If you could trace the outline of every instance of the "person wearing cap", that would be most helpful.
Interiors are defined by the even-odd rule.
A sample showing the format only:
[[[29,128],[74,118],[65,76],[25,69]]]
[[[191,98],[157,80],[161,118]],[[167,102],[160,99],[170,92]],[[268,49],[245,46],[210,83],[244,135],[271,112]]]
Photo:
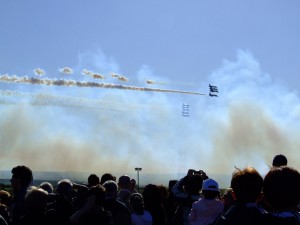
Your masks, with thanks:
[[[204,196],[197,201],[193,203],[190,214],[189,215],[189,219],[190,225],[205,225],[210,224],[214,222],[218,216],[222,214],[224,208],[224,204],[223,203],[218,197],[220,193],[219,190],[219,186],[217,182],[215,180],[211,179],[207,179],[203,181],[202,190],[202,195]]]

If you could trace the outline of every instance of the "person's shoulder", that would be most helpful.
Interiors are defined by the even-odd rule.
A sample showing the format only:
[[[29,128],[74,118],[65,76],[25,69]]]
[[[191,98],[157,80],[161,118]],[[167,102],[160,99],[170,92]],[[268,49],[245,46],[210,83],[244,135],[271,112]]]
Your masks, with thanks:
[[[202,202],[206,199],[199,197],[201,198],[196,199],[198,200],[193,201],[193,205],[198,205],[202,203],[204,203]]]
[[[97,218],[103,220],[110,220],[112,217],[112,213],[108,210],[106,210],[101,208],[96,209],[98,210],[92,211],[86,214],[86,217],[94,218],[92,217]]]
[[[115,199],[114,203],[113,204],[118,211],[123,211],[131,213],[130,212],[130,211],[125,203],[119,200],[120,199]]]
[[[130,197],[131,193],[132,194],[130,190],[126,189],[120,189],[117,194],[118,197],[122,200],[124,200]]]
[[[152,221],[152,216],[150,212],[146,210],[144,210],[144,215],[142,216],[148,220],[148,221]]]
[[[248,218],[251,220],[253,220],[259,217],[265,213],[265,211],[259,207],[254,204],[253,205],[241,204],[236,204],[231,207],[230,207],[226,213],[223,214],[224,218],[238,217],[241,218]]]
[[[6,221],[2,215],[0,215],[0,225],[8,225],[8,222]]]
[[[299,225],[300,223],[300,212],[289,212],[285,213],[267,213],[262,216],[263,224],[282,225]]]

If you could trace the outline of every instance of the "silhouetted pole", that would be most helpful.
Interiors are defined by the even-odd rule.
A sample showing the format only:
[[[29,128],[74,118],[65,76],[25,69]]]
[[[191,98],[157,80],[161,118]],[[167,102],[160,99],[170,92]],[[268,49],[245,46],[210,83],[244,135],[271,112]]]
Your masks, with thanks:
[[[143,169],[141,168],[136,167],[135,170],[136,172],[137,170],[137,186],[139,192],[139,172]]]

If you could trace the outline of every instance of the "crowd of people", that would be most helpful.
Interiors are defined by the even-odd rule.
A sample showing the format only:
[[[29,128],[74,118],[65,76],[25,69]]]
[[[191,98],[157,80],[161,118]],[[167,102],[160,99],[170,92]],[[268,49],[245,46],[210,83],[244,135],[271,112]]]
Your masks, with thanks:
[[[273,158],[272,166],[264,178],[254,167],[238,168],[233,171],[230,186],[225,192],[221,194],[218,182],[209,176],[203,170],[198,171],[190,169],[184,177],[178,180],[170,180],[168,187],[154,184],[147,184],[140,192],[136,190],[136,182],[127,175],[123,175],[118,178],[109,173],[105,173],[100,177],[95,174],[90,174],[86,184],[75,183],[68,179],[62,179],[54,186],[48,182],[43,182],[37,186],[33,186],[33,172],[28,166],[19,165],[11,169],[11,191],[0,190],[0,225],[27,225],[32,224],[55,225],[168,225],[273,225],[293,225],[300,224],[300,174],[295,168],[288,166],[287,158],[281,154]]]

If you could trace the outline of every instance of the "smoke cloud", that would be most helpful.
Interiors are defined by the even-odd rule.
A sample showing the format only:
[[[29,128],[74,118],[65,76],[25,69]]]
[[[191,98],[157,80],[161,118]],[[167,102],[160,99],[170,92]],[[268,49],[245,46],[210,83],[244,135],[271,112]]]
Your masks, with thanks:
[[[164,174],[174,174],[185,173],[190,168],[203,170],[210,174],[222,173],[231,174],[235,167],[255,166],[263,175],[268,169],[275,154],[285,154],[291,166],[299,169],[299,139],[300,129],[298,121],[300,114],[300,103],[298,95],[273,81],[271,76],[261,70],[259,63],[249,51],[238,51],[236,61],[225,61],[203,81],[200,81],[196,91],[178,91],[172,88],[164,89],[152,87],[161,84],[154,82],[159,75],[148,73],[147,80],[151,81],[151,88],[139,86],[125,86],[118,84],[105,84],[92,81],[70,80],[51,78],[30,78],[23,76],[1,75],[0,110],[1,114],[0,125],[0,148],[1,154],[0,169],[10,169],[19,164],[27,165],[36,171],[82,171],[102,174],[106,172],[119,173],[134,173],[134,167],[143,167],[143,173]],[[217,85],[219,90],[219,98],[211,98],[207,95],[197,95],[208,92],[208,83]],[[182,117],[182,103],[189,104],[189,117]],[[164,87],[173,82],[164,81]],[[85,64],[76,68],[87,68]],[[129,82],[138,78],[130,77]],[[81,62],[85,61],[82,54]],[[100,67],[95,66],[98,72]]]

